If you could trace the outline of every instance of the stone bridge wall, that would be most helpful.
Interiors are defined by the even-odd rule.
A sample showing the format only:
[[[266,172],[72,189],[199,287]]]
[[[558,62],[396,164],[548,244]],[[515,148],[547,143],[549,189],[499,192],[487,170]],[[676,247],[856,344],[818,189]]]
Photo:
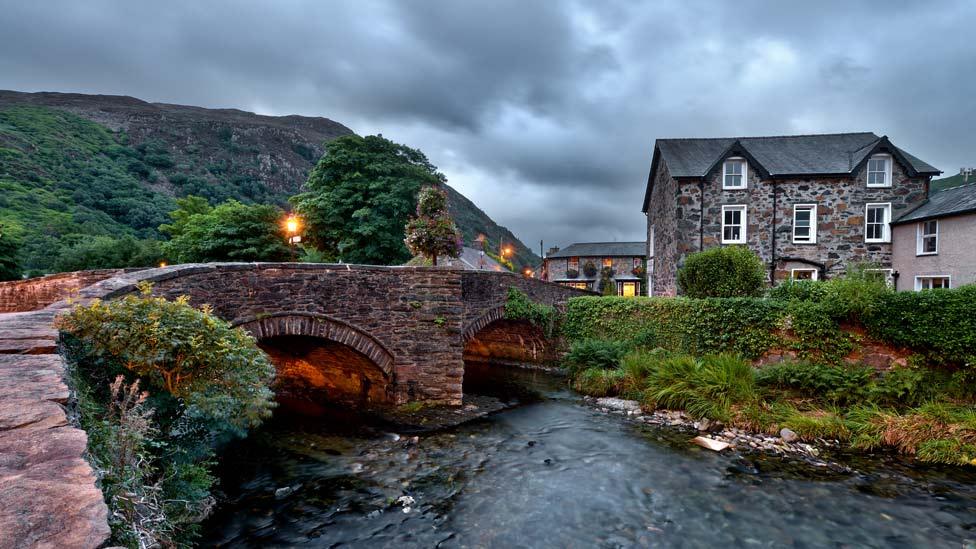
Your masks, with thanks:
[[[0,282],[0,313],[33,311],[41,309],[51,304],[71,296],[79,290],[111,277],[136,270],[110,269],[64,273],[23,280]]]

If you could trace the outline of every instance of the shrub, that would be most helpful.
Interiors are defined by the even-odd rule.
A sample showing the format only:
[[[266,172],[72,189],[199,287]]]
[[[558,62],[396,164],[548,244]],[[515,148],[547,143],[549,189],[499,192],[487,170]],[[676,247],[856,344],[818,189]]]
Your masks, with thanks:
[[[618,367],[621,359],[628,349],[628,345],[622,342],[616,341],[593,339],[588,339],[573,343],[564,361],[571,374],[586,369],[594,368],[609,369],[614,369]]]
[[[874,372],[870,368],[862,367],[848,368],[803,362],[782,362],[763,367],[756,372],[756,381],[759,385],[786,390],[791,390],[829,402],[839,404],[864,401]]]
[[[828,282],[824,281],[808,280],[796,280],[790,279],[779,284],[771,288],[767,291],[767,296],[771,299],[775,299],[787,301],[803,301],[822,302],[827,298],[828,290]]]
[[[696,417],[728,421],[731,417],[732,406],[753,400],[756,396],[753,369],[749,363],[737,356],[724,354],[706,356],[699,359],[685,355],[664,359],[648,378],[645,402],[651,406],[681,409]]]
[[[588,277],[593,278],[597,273],[597,268],[595,264],[591,261],[587,261],[583,266],[583,273]]]
[[[976,284],[953,289],[924,291],[920,292],[890,292],[879,295],[875,307],[869,309],[863,317],[864,324],[870,335],[898,346],[914,349],[925,354],[927,359],[937,364],[964,365],[976,365],[976,307]]]
[[[555,333],[558,320],[557,312],[555,308],[551,306],[534,302],[522,291],[514,287],[509,287],[505,308],[505,318],[511,320],[525,320],[543,329],[547,337],[551,337]]]
[[[677,282],[683,293],[689,297],[697,298],[712,297],[749,297],[762,295],[766,277],[763,262],[759,257],[745,246],[724,246],[711,248],[688,256],[683,267],[678,271]]]
[[[620,393],[623,376],[623,372],[619,370],[610,370],[598,367],[594,367],[585,369],[575,376],[573,385],[576,390],[584,394],[595,397],[602,397],[616,395]]]
[[[829,281],[826,286],[826,295],[824,301],[831,315],[836,319],[859,323],[865,316],[878,307],[882,297],[893,292],[884,279],[875,272],[871,271],[872,265],[863,263],[850,266],[844,276]]]

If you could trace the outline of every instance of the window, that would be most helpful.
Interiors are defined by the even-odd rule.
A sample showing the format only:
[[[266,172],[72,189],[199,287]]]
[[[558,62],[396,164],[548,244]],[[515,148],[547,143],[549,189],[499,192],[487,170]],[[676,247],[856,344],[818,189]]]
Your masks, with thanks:
[[[633,260],[633,269],[638,269],[642,267],[643,266],[643,262],[641,258],[639,257],[634,257]]]
[[[607,257],[602,259],[602,266],[605,268],[611,268],[612,266],[612,258]]]
[[[746,206],[742,205],[727,205],[722,207],[722,243],[746,243]]]
[[[573,270],[578,271],[579,269],[579,258],[577,257],[572,257],[568,259],[567,269],[569,270]]]
[[[938,253],[938,220],[921,221],[917,226],[917,255],[934,255]]]
[[[890,242],[890,233],[891,207],[891,203],[870,203],[866,205],[865,224],[865,242],[872,243],[885,243]]]
[[[743,158],[733,157],[726,160],[723,165],[723,189],[745,189],[747,186],[747,166],[746,162]]]
[[[891,181],[892,177],[891,170],[892,164],[890,155],[874,155],[868,160],[867,169],[867,187],[891,187],[892,183]]]
[[[590,289],[590,284],[586,282],[562,282],[559,284],[572,288],[586,290]]]
[[[875,276],[883,280],[888,287],[894,288],[895,284],[894,279],[894,270],[890,268],[874,268],[870,269],[865,269],[865,274],[869,276]]]
[[[928,275],[924,276],[915,276],[915,291],[945,288],[951,288],[951,278],[947,275]]]
[[[793,243],[816,243],[817,237],[817,223],[816,219],[817,205],[794,205],[793,228]]]
[[[637,282],[620,282],[618,289],[618,295],[626,297],[635,297],[637,294]]]
[[[796,268],[791,270],[791,278],[794,280],[818,280],[818,270],[814,268]]]
[[[651,225],[650,227],[648,241],[648,257],[650,258],[654,257],[655,233],[655,225]]]

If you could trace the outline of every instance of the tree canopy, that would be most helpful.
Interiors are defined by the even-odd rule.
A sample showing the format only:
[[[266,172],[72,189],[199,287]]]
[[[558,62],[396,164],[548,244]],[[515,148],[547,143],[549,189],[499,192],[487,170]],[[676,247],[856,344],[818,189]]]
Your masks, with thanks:
[[[17,259],[17,256],[20,246],[19,240],[0,223],[0,281],[20,279],[21,275],[21,268]]]
[[[417,215],[409,221],[406,227],[406,238],[404,242],[412,254],[424,256],[432,260],[432,264],[436,266],[438,256],[458,257],[463,245],[461,234],[447,210],[447,193],[443,189],[432,186],[422,188],[418,196]]]
[[[296,210],[305,220],[307,241],[319,250],[347,262],[370,264],[401,264],[411,257],[404,243],[404,227],[415,207],[418,192],[424,185],[436,185],[446,180],[420,151],[391,141],[379,135],[362,137],[353,135],[338,138],[326,144],[326,152],[310,174],[301,194],[291,198]]]
[[[167,256],[178,262],[252,261],[282,261],[290,258],[290,252],[279,227],[283,214],[281,209],[272,205],[247,205],[231,199],[212,208],[201,197],[189,196],[177,201],[178,209],[170,213],[173,223],[160,226],[160,231],[169,234],[172,239],[163,245]]]

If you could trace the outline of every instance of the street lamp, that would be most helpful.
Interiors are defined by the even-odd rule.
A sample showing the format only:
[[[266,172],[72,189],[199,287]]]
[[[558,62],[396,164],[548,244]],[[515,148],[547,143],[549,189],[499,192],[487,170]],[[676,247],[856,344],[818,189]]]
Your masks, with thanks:
[[[302,227],[301,219],[294,214],[289,214],[284,221],[284,227],[288,243],[291,251],[292,261],[295,261],[295,245],[301,242],[301,237],[299,233]]]

